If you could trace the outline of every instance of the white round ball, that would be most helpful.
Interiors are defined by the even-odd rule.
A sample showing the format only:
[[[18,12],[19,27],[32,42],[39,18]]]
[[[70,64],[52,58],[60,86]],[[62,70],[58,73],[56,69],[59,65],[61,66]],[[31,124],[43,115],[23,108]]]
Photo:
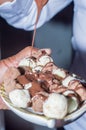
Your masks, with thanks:
[[[26,108],[28,103],[29,103],[30,99],[30,96],[28,90],[23,90],[25,89],[22,90],[16,89],[14,90],[9,93],[9,97],[14,106],[24,108]]]
[[[48,64],[46,63],[53,62],[53,60],[50,56],[46,55],[45,55],[43,56],[42,56],[38,59],[37,64],[38,65],[46,66],[44,65]]]
[[[53,118],[60,119],[64,118],[67,113],[68,103],[67,98],[63,95],[55,93],[51,93],[53,94],[50,94],[47,100],[46,99],[43,105],[43,111],[44,115],[50,118]]]

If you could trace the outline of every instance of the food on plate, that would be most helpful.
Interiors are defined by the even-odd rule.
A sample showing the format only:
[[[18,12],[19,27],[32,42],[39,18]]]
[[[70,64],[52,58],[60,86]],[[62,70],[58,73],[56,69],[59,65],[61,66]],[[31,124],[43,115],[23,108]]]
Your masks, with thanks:
[[[64,95],[68,97],[68,108],[67,113],[71,113],[78,109],[80,103],[80,99],[77,93],[72,90],[66,90],[68,91],[64,91],[63,94]]]
[[[51,118],[55,118],[60,119],[65,118],[63,117],[67,114],[68,104],[67,98],[63,95],[56,93],[52,93],[50,94],[49,95],[49,96],[45,101],[43,105],[43,111],[44,115]]]
[[[30,96],[27,90],[21,89],[16,89],[14,90],[9,93],[9,97],[11,101],[14,105],[14,106],[19,107],[26,108],[27,107],[29,102],[30,102]]]
[[[17,68],[12,67],[8,69],[8,70],[5,74],[3,81],[3,84],[6,92],[9,97],[10,100],[14,106],[22,108],[31,108],[33,112],[37,114],[41,114],[49,118],[62,119],[67,115],[72,113],[78,110],[81,106],[84,101],[85,103],[86,97],[86,89],[82,83],[77,79],[75,75],[71,74],[67,71],[62,68],[60,68],[54,64],[54,62],[50,55],[49,55],[43,50],[39,50],[37,53],[32,55],[32,56],[25,59],[21,60]]]

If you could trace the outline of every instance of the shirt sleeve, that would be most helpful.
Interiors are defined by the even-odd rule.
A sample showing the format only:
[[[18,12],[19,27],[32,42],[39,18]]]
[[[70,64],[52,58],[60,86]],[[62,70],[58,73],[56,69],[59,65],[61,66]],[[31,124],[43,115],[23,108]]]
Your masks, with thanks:
[[[0,16],[4,18],[7,22],[9,24],[17,28],[21,28],[27,30],[32,30],[34,29],[35,21],[36,23],[37,11],[37,7],[35,1],[36,0],[15,0],[12,2],[5,2],[4,4],[0,5]],[[72,0],[49,0],[48,2],[43,8],[41,12],[39,20],[37,26],[37,28],[41,26],[46,22],[50,20],[53,16],[64,8],[69,4],[70,4]]]

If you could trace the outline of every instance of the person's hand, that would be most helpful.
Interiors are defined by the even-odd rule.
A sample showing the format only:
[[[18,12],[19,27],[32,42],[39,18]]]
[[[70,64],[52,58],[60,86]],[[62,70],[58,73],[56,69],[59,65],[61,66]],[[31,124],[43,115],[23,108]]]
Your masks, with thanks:
[[[0,0],[0,5],[6,2],[12,2],[14,0]]]
[[[0,83],[2,83],[3,79],[3,77],[5,73],[8,69],[10,67],[18,67],[19,62],[24,58],[25,58],[29,57],[35,53],[38,53],[36,52],[40,49],[35,48],[28,46],[30,47],[27,47],[25,48],[15,55],[10,57],[6,59],[1,60],[0,63]],[[6,105],[3,103],[1,99],[0,100],[0,109],[7,109]],[[51,50],[49,49],[42,49],[40,50],[45,50],[47,53],[48,54],[52,53],[51,52]]]

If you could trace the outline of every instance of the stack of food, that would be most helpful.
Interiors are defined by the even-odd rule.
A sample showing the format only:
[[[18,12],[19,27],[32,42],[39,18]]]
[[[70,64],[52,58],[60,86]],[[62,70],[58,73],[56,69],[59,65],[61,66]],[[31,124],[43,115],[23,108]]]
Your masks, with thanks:
[[[47,55],[47,53],[45,51],[39,50],[40,51],[36,54],[22,60],[21,61],[18,68],[9,68],[5,75],[4,80],[4,86],[5,90],[8,95],[10,100],[14,106],[21,108],[31,108],[32,110],[32,112],[34,112],[37,114],[42,114],[47,117],[49,118],[62,119],[67,115],[76,111],[80,108],[82,104],[86,99],[86,89],[80,81],[76,77],[76,75],[72,74],[72,75],[64,69],[60,68],[55,65],[53,60],[50,55]]]

